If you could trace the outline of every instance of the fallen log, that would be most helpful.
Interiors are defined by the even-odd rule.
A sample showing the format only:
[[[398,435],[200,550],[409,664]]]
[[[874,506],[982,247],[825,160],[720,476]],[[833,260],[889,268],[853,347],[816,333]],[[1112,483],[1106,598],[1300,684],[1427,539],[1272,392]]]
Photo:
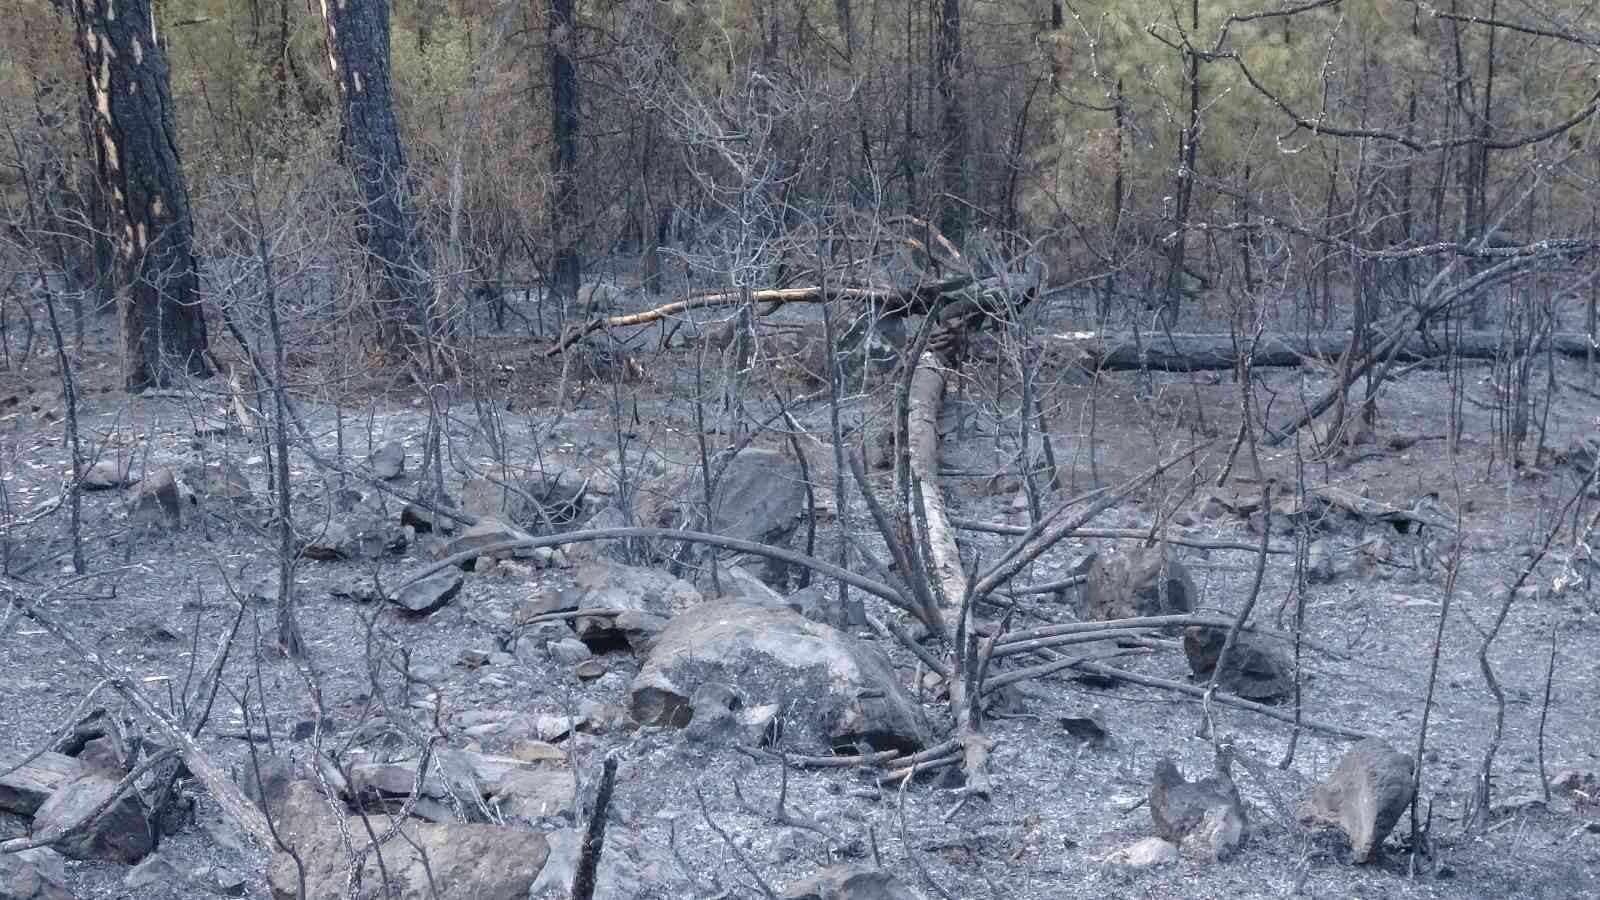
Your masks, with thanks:
[[[1064,335],[1056,338],[1084,352],[1078,364],[1085,369],[1110,371],[1147,369],[1172,372],[1232,370],[1250,343],[1232,334],[1160,333],[1135,337],[1126,334]],[[1454,356],[1470,359],[1495,359],[1509,352],[1526,352],[1529,346],[1512,347],[1508,336],[1497,331],[1468,331],[1455,335],[1426,336],[1416,332],[1399,349],[1393,361],[1404,363]],[[1307,359],[1335,360],[1345,351],[1350,338],[1346,332],[1311,335],[1266,335],[1256,342],[1248,362],[1254,367],[1298,367]],[[1583,332],[1561,332],[1533,342],[1532,350],[1582,359],[1592,352],[1600,357],[1600,342]]]

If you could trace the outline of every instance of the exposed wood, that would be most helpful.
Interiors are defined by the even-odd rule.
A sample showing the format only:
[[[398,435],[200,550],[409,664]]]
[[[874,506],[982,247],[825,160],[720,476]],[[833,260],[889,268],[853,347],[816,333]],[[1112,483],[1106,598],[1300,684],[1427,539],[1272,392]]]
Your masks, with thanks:
[[[942,592],[942,602],[947,608],[959,604],[967,593],[966,580],[952,526],[946,513],[939,481],[938,421],[946,385],[943,365],[937,354],[930,351],[922,354],[912,380],[907,417],[911,471],[921,496],[932,560],[933,574]]]
[[[61,786],[77,777],[83,770],[83,765],[78,759],[54,752],[45,752],[16,768],[13,761],[0,762],[0,810],[31,817],[50,795]]]
[[[1175,333],[1147,335],[1137,342],[1130,335],[1060,336],[1056,339],[1083,350],[1080,366],[1089,369],[1112,370],[1150,370],[1176,372],[1233,370],[1247,344],[1228,334]],[[1495,359],[1508,351],[1504,335],[1497,331],[1468,331],[1456,336],[1412,334],[1399,349],[1394,361],[1411,362],[1442,358],[1452,353],[1459,357],[1473,359]],[[1308,358],[1334,361],[1343,353],[1349,341],[1349,334],[1333,333],[1312,336],[1264,335],[1249,355],[1252,367],[1297,367]],[[1559,355],[1583,358],[1598,345],[1582,332],[1560,332],[1549,337],[1547,347]],[[1543,353],[1547,343],[1538,340],[1532,349]]]
[[[1175,529],[1169,529],[1156,535],[1157,540],[1172,544],[1210,550],[1234,550],[1257,552],[1258,548],[1248,542],[1205,538],[1191,535]],[[1004,523],[997,523],[959,517],[952,517],[950,521],[958,529],[1006,535],[1022,536],[1030,533],[1029,527]],[[1095,528],[1083,527],[1073,533],[1073,537],[1086,538],[1132,540],[1146,540],[1152,537],[1150,529],[1128,528]],[[1292,555],[1296,552],[1292,546],[1282,545],[1273,545],[1268,548],[1268,554],[1283,555]]]

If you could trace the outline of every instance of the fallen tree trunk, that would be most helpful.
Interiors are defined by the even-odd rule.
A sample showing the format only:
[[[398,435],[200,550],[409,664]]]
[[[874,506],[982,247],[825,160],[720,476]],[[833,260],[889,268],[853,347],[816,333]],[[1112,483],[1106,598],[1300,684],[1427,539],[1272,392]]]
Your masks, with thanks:
[[[1178,334],[1150,334],[1137,341],[1130,334],[1098,335],[1091,338],[1065,338],[1066,342],[1084,350],[1079,366],[1093,370],[1137,370],[1142,368],[1173,372],[1232,370],[1249,343],[1233,335],[1184,333]],[[1533,347],[1508,347],[1508,337],[1497,331],[1469,331],[1456,335],[1425,336],[1416,332],[1400,347],[1393,361],[1405,363],[1454,355],[1471,359],[1494,359],[1512,350],[1519,352],[1552,350],[1559,355],[1582,358],[1593,352],[1600,354],[1600,344],[1582,332],[1561,332],[1533,343]],[[1305,336],[1297,335],[1263,336],[1256,344],[1248,362],[1254,367],[1298,367],[1306,358],[1335,360],[1343,353],[1350,339],[1346,332]]]

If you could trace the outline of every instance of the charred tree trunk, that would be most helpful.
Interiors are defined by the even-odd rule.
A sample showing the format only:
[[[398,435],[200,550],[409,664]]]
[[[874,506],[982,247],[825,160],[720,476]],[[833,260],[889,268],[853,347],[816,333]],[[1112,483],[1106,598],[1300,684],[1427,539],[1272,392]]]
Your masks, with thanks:
[[[342,104],[341,148],[355,179],[362,207],[357,228],[358,239],[376,273],[374,299],[380,345],[389,350],[417,349],[436,334],[441,324],[432,317],[431,248],[420,231],[405,155],[391,101],[389,15],[387,0],[345,0],[321,3],[331,69]]]
[[[578,200],[576,185],[578,115],[578,83],[574,49],[575,31],[574,0],[549,0],[547,24],[551,111],[552,118],[551,183],[552,236],[555,252],[552,275],[552,290],[563,303],[574,301],[577,296],[581,272],[581,260],[577,244]]]
[[[198,263],[193,248],[193,226],[178,148],[165,49],[155,34],[150,0],[83,0],[73,5],[78,45],[84,62],[97,169],[107,191],[120,254],[128,266],[133,282],[121,310],[126,363],[125,385],[132,392],[170,385],[180,376],[209,377],[207,332],[199,295]]]

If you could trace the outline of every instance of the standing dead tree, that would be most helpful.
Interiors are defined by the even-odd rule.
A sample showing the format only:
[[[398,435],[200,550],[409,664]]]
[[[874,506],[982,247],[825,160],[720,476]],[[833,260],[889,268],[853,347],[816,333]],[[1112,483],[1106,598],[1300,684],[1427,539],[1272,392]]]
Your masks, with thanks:
[[[194,226],[179,152],[166,53],[155,27],[150,0],[90,0],[72,4],[77,41],[83,60],[92,122],[94,151],[100,177],[109,189],[121,259],[136,274],[121,308],[126,358],[126,388],[134,392],[171,385],[178,375],[206,378],[211,374],[205,321],[200,303],[198,262],[193,248]]]
[[[378,341],[385,350],[416,352],[429,346],[443,324],[435,314],[431,278],[432,250],[421,230],[410,183],[410,176],[390,93],[389,9],[387,0],[350,0],[322,4],[330,68],[342,101],[341,148],[355,181],[361,204],[357,234],[370,266],[376,266],[374,308],[378,321]]]

